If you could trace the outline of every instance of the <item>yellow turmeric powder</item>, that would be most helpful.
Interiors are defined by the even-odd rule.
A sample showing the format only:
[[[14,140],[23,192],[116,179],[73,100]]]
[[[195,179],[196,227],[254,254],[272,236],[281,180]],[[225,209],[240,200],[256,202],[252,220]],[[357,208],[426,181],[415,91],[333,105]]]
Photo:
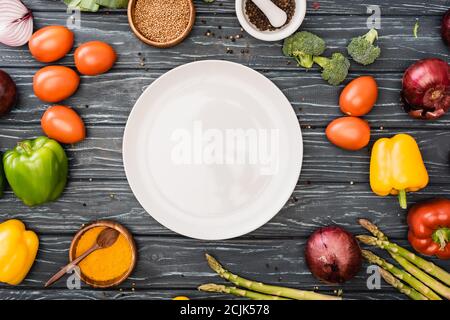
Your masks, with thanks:
[[[109,281],[118,278],[128,271],[131,265],[132,259],[132,252],[130,244],[121,232],[115,243],[111,246],[107,248],[96,250],[88,256],[79,264],[82,274],[91,280],[96,281]],[[81,236],[76,248],[76,258],[88,250],[91,246],[95,244],[98,235],[106,227],[95,227],[88,230]]]

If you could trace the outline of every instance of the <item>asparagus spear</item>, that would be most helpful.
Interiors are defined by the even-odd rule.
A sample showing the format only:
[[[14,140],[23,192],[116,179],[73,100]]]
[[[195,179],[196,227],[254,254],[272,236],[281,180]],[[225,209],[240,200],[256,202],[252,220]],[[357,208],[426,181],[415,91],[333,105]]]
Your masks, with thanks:
[[[450,299],[450,288],[433,278],[418,268],[407,260],[401,256],[393,254],[391,254],[394,259],[407,271],[427,285],[431,288],[436,292],[441,295],[447,299]]]
[[[404,258],[397,254],[389,251],[390,255],[404,268],[411,274],[422,282],[429,287],[435,290],[436,292],[449,299],[449,288],[444,285],[440,282],[431,277]],[[360,225],[370,232],[380,240],[384,241],[388,241],[388,237],[384,233],[378,229],[378,227],[368,220],[364,219],[359,220]],[[433,298],[427,295],[430,299],[434,299]],[[434,291],[429,290],[434,294]]]
[[[425,271],[429,274],[437,278],[446,284],[450,286],[450,274],[443,269],[439,267],[433,263],[426,260],[403,248],[394,243],[377,239],[378,238],[362,235],[356,237],[357,239],[368,245],[379,246],[377,247],[387,250],[391,253],[397,254],[401,256]]]
[[[384,241],[388,241],[388,237],[374,224],[370,221],[366,219],[359,219],[358,221],[360,225],[371,233],[377,238]]]
[[[197,288],[201,291],[208,292],[224,293],[231,294],[240,297],[245,297],[254,300],[291,300],[289,299],[277,296],[269,295],[264,294],[251,291],[229,286],[213,284],[204,284]]]
[[[321,294],[311,291],[305,291],[296,289],[277,286],[263,284],[263,283],[253,281],[246,279],[234,274],[223,268],[223,266],[214,258],[208,254],[206,254],[206,257],[208,264],[218,275],[234,284],[239,287],[266,294],[283,297],[299,300],[341,300],[341,297]]]
[[[399,279],[407,283],[413,288],[431,300],[443,300],[426,285],[415,278],[409,273],[403,270],[396,267],[390,263],[367,250],[362,250],[362,254],[364,258],[366,258],[369,262],[377,265],[390,273]]]
[[[379,266],[379,271],[384,280],[402,293],[414,300],[428,300],[426,297],[412,288],[404,284],[399,280],[392,275],[392,274],[380,267]]]
[[[419,281],[415,278],[409,273],[405,271],[399,269],[394,266],[386,261],[372,254],[372,256],[366,253],[370,251],[364,251],[363,249],[363,254],[370,262],[378,265],[391,272],[400,279],[408,283],[413,287],[426,296],[432,300],[441,300],[441,298],[427,286],[430,282],[431,278],[431,286],[439,288],[440,292],[445,292],[445,289],[441,291],[443,285],[432,278],[428,276],[423,272],[412,265],[406,261],[410,268],[407,270],[412,270],[413,274],[421,281]],[[366,219],[359,219],[359,224],[362,226],[380,240],[388,241],[388,237],[374,224],[370,221]],[[391,256],[398,262],[398,260],[404,260],[397,254],[390,252]],[[389,268],[389,265],[398,270],[407,274],[400,277],[398,276],[398,272],[392,271],[395,269]],[[417,282],[419,283],[414,284],[410,282]],[[426,283],[427,285],[423,284]]]

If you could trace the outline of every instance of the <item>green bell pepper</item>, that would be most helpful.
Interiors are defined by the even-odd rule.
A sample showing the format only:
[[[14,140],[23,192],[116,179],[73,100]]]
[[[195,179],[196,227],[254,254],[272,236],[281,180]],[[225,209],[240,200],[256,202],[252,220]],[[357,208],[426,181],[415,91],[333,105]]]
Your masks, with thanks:
[[[66,184],[68,172],[68,160],[64,150],[59,143],[46,137],[39,137],[33,140],[26,140],[19,142],[15,148],[6,152],[3,156],[3,164],[6,178],[13,191],[26,205],[31,206],[37,205],[56,200],[61,194]]]

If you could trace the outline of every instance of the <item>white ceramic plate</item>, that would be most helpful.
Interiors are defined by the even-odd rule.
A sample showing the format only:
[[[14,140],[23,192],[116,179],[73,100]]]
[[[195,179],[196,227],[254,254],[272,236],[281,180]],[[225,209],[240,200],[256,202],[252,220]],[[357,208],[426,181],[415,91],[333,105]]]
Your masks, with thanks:
[[[137,101],[129,117],[125,130],[123,142],[123,157],[126,176],[135,196],[146,211],[161,224],[180,234],[197,239],[215,240],[233,238],[252,231],[269,221],[283,206],[289,198],[297,182],[301,168],[303,149],[301,132],[297,118],[288,100],[272,82],[256,71],[236,63],[212,60],[190,63],[171,70],[152,83]]]

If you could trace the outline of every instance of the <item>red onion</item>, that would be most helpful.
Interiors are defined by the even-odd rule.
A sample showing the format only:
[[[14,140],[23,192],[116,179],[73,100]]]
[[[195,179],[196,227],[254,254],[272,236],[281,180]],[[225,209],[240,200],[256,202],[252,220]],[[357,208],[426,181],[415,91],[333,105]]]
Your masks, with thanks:
[[[310,236],[306,245],[305,256],[307,265],[314,276],[323,281],[329,283],[342,283],[354,277],[360,270],[362,263],[362,257],[360,248],[357,241],[350,233],[339,227],[335,226],[330,226],[319,229]]]
[[[450,8],[445,14],[442,21],[441,28],[441,32],[442,38],[447,45],[450,45]]]
[[[33,32],[33,19],[32,12],[19,0],[1,0],[0,5],[0,43],[10,46],[21,46],[27,43]]]
[[[426,119],[435,119],[444,115],[450,107],[450,68],[447,62],[436,58],[427,58],[419,61],[409,67],[405,72],[402,83],[402,98],[405,104],[405,110],[411,116],[415,118]]]
[[[16,85],[12,78],[9,75],[9,74],[2,70],[0,70],[0,115],[3,115],[7,113],[15,106],[17,99],[17,90]]]

